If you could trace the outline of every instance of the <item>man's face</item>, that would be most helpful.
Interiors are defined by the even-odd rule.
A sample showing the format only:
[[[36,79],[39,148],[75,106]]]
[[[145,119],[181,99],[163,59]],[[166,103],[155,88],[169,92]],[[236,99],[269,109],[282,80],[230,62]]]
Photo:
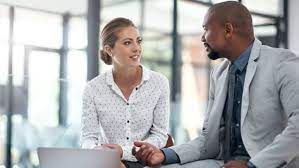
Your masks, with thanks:
[[[208,52],[208,57],[213,60],[215,60],[222,57],[222,53],[221,53],[224,48],[226,41],[225,43],[224,32],[225,32],[223,27],[215,16],[216,15],[211,12],[208,12],[205,16],[203,24],[204,33],[201,40],[203,42],[207,52]]]

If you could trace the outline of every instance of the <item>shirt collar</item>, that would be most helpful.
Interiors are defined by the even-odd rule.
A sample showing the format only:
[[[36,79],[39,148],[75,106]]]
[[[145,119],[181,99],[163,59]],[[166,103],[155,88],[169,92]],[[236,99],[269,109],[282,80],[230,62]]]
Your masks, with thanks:
[[[236,59],[233,63],[237,68],[241,73],[245,68],[247,64],[251,53],[251,48],[252,50],[253,42],[252,44],[248,46],[244,52]]]
[[[150,74],[149,69],[148,69],[142,65],[139,66],[142,68],[142,78],[140,84],[140,85],[146,81],[149,80],[150,76]],[[115,83],[113,77],[112,68],[107,72],[106,77],[106,83],[109,85],[113,85]]]

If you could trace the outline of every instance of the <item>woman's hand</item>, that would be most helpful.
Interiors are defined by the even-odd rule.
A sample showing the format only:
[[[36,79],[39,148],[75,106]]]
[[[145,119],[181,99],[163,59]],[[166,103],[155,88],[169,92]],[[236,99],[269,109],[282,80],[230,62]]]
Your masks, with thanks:
[[[126,168],[126,167],[121,161],[120,164],[120,168]]]
[[[116,150],[118,153],[121,159],[123,155],[123,151],[120,145],[116,144],[104,144],[100,146],[102,147]]]

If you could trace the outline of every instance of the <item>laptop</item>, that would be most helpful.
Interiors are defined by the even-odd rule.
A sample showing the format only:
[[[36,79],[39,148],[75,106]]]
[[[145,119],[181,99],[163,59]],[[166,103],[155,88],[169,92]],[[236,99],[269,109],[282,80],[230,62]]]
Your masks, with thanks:
[[[40,166],[42,168],[119,168],[120,166],[120,158],[118,154],[115,150],[105,149],[84,149],[62,148],[49,148],[41,147],[37,149]]]

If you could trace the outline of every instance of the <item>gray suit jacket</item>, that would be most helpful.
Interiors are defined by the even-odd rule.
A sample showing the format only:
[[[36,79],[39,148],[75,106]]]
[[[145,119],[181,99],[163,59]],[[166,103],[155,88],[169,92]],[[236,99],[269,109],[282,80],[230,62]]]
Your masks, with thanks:
[[[251,162],[255,164],[258,168],[267,168],[286,167],[291,168],[299,167],[299,58],[288,50],[268,47],[263,45],[256,39],[254,42],[247,67],[247,71],[244,84],[242,100],[241,117],[241,135],[245,146],[251,157]],[[223,130],[219,129],[222,114],[227,93],[227,74],[230,62],[225,59],[221,64],[214,69],[211,74],[208,108],[206,113],[202,132],[199,137],[185,144],[171,147],[178,155],[182,164],[205,159],[221,159],[222,155]]]

